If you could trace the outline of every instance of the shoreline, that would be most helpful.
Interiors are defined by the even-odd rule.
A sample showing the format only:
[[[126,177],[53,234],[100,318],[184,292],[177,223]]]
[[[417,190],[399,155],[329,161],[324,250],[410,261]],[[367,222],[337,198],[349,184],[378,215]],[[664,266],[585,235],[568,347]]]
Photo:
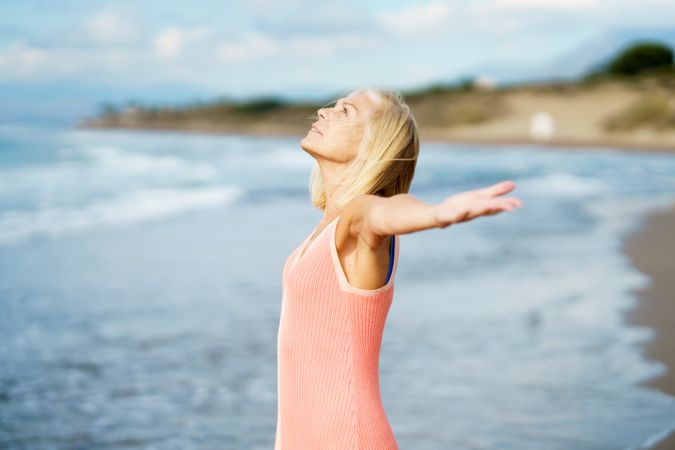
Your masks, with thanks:
[[[675,145],[669,142],[658,143],[650,142],[631,142],[623,140],[601,139],[569,139],[533,140],[526,137],[495,137],[485,133],[489,137],[482,137],[466,135],[454,136],[442,131],[419,128],[421,142],[479,146],[490,148],[508,145],[534,147],[547,147],[559,149],[580,150],[633,151],[655,153],[675,154]],[[234,135],[258,137],[273,137],[302,139],[307,132],[294,129],[262,127],[263,128],[247,128],[231,129],[219,127],[199,126],[172,127],[158,126],[121,126],[99,125],[76,125],[75,129],[90,130],[115,130],[149,132],[159,132],[214,135]]]
[[[646,358],[660,362],[665,366],[666,371],[660,375],[640,382],[640,386],[656,389],[675,397],[675,275],[675,216],[675,201],[669,209],[655,211],[648,214],[641,226],[624,237],[623,250],[635,268],[650,277],[651,281],[649,285],[631,291],[637,298],[636,305],[624,312],[624,319],[628,323],[652,328],[655,332],[652,339],[642,344],[642,353]],[[651,448],[655,450],[675,449],[675,430],[671,430],[670,434]]]

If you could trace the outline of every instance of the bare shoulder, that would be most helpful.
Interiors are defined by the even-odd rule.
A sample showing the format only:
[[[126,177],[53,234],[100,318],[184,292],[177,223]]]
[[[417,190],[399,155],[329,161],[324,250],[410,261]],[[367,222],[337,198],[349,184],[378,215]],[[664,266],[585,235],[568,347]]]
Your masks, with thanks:
[[[351,200],[343,209],[335,231],[335,244],[341,268],[351,286],[362,289],[376,289],[385,285],[389,262],[389,247],[391,239],[389,236],[378,236],[373,230],[369,222],[373,208],[377,207],[385,199],[375,195],[361,195]]]
[[[340,248],[342,243],[347,242],[354,242],[360,247],[367,247],[372,250],[376,250],[382,245],[385,240],[386,236],[380,236],[375,233],[370,220],[372,210],[382,204],[386,200],[378,195],[364,194],[353,198],[343,209],[339,220],[336,226],[336,243]]]

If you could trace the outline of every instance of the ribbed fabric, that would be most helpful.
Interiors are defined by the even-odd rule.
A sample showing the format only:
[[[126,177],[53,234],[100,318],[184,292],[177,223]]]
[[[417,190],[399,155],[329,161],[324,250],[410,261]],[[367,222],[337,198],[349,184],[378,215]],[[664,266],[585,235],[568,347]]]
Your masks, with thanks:
[[[335,233],[339,215],[309,242],[317,228],[290,255],[283,266],[281,315],[279,324],[277,349],[278,379],[278,411],[274,450],[394,450],[399,448],[382,405],[379,387],[379,354],[385,322],[393,299],[394,283],[400,245],[396,235],[393,271],[386,285],[370,290],[353,287],[348,281],[341,267],[335,244]]]

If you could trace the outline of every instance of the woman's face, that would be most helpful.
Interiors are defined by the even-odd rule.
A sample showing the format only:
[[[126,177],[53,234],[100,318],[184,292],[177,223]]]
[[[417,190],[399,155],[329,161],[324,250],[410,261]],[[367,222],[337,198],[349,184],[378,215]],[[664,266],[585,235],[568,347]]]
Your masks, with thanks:
[[[300,142],[302,148],[313,156],[337,162],[348,162],[353,158],[364,134],[366,124],[370,116],[378,109],[378,103],[366,94],[359,94],[339,99],[333,108],[321,108],[318,112],[318,119]]]

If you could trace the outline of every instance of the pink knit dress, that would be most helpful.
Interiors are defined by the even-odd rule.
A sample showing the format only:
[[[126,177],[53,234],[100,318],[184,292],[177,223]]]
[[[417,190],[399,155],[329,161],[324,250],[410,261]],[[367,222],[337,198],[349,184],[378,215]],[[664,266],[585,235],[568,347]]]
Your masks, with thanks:
[[[382,405],[379,387],[379,354],[385,322],[393,299],[394,283],[399,251],[399,237],[395,236],[394,261],[390,278],[386,285],[376,289],[360,289],[349,284],[340,263],[335,244],[335,233],[339,215],[306,245],[316,229],[288,257],[283,267],[281,316],[279,324],[277,349],[278,379],[278,411],[274,450],[393,450],[399,448]]]

